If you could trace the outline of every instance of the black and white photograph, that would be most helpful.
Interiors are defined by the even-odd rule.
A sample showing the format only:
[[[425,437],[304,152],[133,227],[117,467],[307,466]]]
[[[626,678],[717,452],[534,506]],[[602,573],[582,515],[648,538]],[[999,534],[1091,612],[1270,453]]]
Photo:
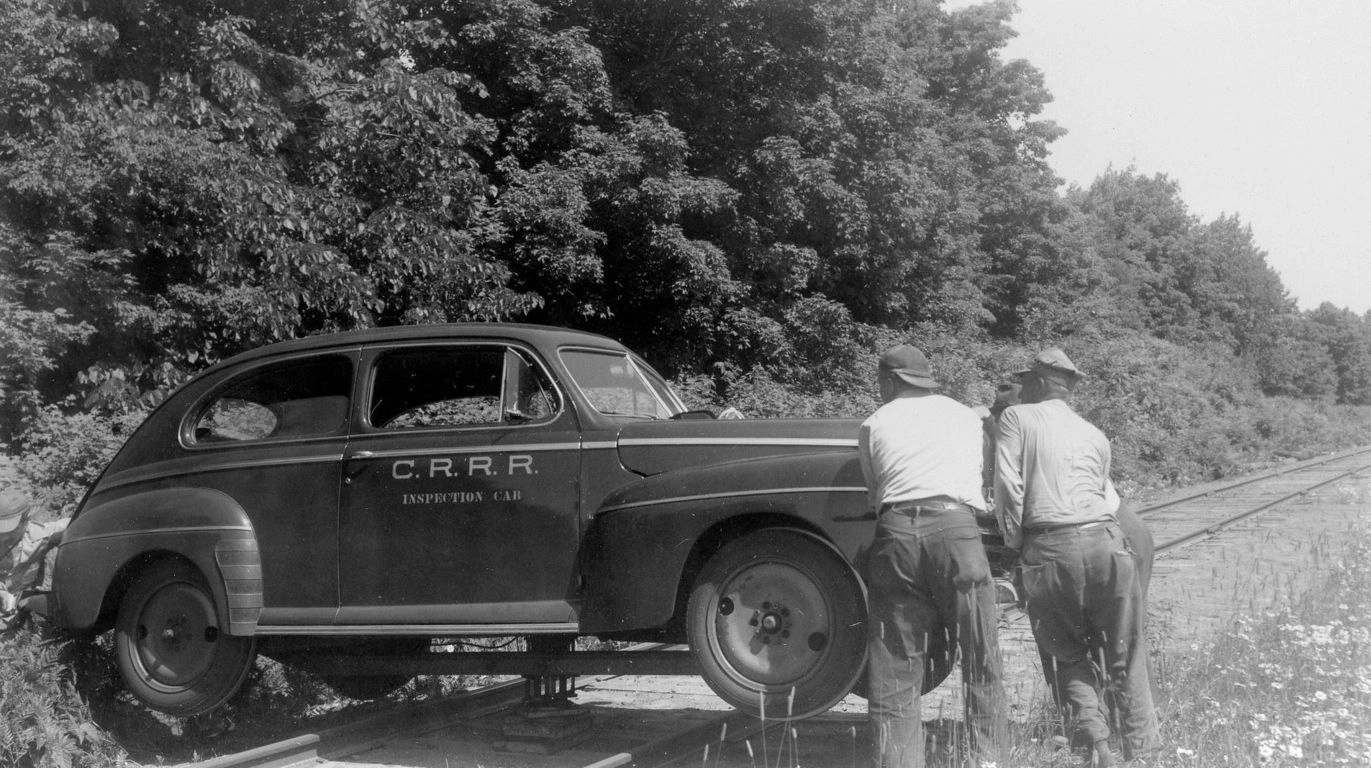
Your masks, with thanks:
[[[1337,0],[0,0],[0,768],[1334,768],[1371,766],[1371,98],[1371,3]]]

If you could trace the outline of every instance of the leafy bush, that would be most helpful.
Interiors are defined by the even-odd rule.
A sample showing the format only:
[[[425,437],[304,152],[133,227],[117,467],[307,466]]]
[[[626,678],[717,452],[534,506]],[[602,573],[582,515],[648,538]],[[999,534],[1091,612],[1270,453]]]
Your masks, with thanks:
[[[0,657],[6,661],[0,665],[0,765],[34,768],[124,765],[125,761],[121,749],[93,723],[89,708],[76,692],[69,667],[59,663],[59,647],[28,630],[20,630],[12,635],[0,637]]]
[[[68,514],[145,416],[140,410],[108,415],[84,412],[69,414],[51,406],[42,410],[29,429],[19,440],[21,452],[17,462],[22,474],[35,491],[32,495],[44,506]]]

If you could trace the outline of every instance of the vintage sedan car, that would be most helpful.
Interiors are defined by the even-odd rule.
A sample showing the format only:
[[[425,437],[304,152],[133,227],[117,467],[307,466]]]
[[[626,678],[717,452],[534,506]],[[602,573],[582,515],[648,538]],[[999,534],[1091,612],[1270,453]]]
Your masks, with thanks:
[[[717,693],[738,708],[804,715],[823,711],[851,690],[865,662],[865,599],[857,565],[874,529],[855,452],[857,420],[723,420],[687,409],[652,367],[610,338],[555,328],[510,324],[454,324],[367,330],[284,342],[239,355],[204,372],[169,397],[129,439],[79,506],[56,557],[48,614],[60,626],[89,633],[114,629],[117,664],[126,686],[150,707],[181,716],[209,711],[239,688],[259,651],[305,664],[329,648],[422,651],[432,638],[488,637],[646,639],[688,643],[700,672]],[[340,675],[335,664],[331,680],[344,692],[383,691],[405,682],[406,674]],[[947,673],[945,662],[930,674],[930,685]]]

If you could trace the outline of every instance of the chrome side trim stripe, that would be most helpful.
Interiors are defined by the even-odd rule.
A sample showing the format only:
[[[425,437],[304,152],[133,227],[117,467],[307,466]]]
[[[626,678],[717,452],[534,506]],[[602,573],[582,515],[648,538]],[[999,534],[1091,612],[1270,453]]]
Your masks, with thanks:
[[[176,535],[192,533],[219,532],[228,531],[251,532],[252,528],[245,526],[185,526],[151,529],[131,530],[77,537],[64,537],[62,545],[100,540],[152,534],[159,535]]]
[[[338,462],[344,458],[340,452],[319,456],[294,457],[218,462],[207,462],[198,464],[193,468],[159,472],[147,472],[100,483],[100,491],[131,485],[209,472],[231,471],[261,467],[277,467],[285,465],[297,465]]]
[[[437,624],[317,625],[258,625],[254,634],[260,636],[339,635],[346,636],[398,636],[405,635],[502,636],[553,633],[579,633],[579,624],[572,622],[556,623],[504,624]]]
[[[681,503],[785,494],[830,493],[859,493],[865,495],[868,490],[863,486],[841,486],[837,487],[770,488],[746,491],[688,495],[637,502],[632,502],[605,507],[599,510],[598,514],[621,510]]]
[[[514,445],[494,444],[475,446],[461,446],[437,448],[402,449],[374,451],[365,456],[347,456],[347,460],[360,460],[418,456],[480,454],[484,455],[514,452],[524,452],[571,451],[581,449],[583,444],[577,442],[521,444]]]
[[[727,438],[709,437],[707,438],[626,438],[621,441],[622,446],[740,446],[747,445],[825,447],[857,447],[857,438],[786,438],[782,437],[772,438]]]

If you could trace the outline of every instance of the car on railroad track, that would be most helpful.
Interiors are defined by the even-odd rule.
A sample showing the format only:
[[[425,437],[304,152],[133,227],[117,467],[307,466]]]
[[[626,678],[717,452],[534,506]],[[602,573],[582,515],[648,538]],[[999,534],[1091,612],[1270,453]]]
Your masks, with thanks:
[[[128,690],[153,709],[187,717],[221,705],[240,687],[259,652],[303,666],[340,650],[365,650],[354,667],[320,666],[329,682],[353,697],[378,695],[405,683],[409,674],[368,670],[366,663],[392,653],[423,651],[435,638],[524,637],[544,649],[572,637],[688,642],[701,675],[722,698],[743,710],[809,715],[826,709],[850,691],[864,666],[865,596],[859,565],[874,528],[856,455],[856,419],[723,419],[687,408],[660,375],[639,357],[610,338],[571,330],[521,324],[447,324],[363,330],[278,343],[222,361],[177,389],[131,436],[81,502],[58,550],[45,613],[61,627],[87,633],[113,630],[117,667]],[[944,678],[952,659],[934,652],[927,688]],[[994,549],[993,521],[986,521],[987,545]]]

